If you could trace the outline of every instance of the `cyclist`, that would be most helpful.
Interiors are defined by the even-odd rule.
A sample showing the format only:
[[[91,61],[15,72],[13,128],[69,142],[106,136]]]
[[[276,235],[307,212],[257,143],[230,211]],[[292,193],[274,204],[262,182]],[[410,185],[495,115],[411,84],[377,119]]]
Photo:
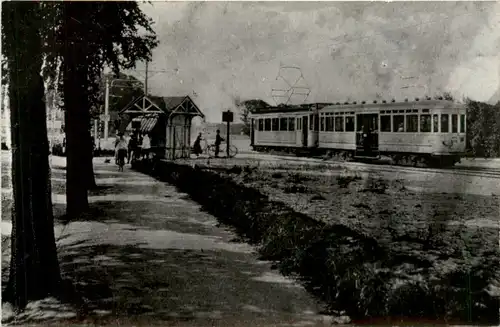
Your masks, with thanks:
[[[220,135],[220,130],[217,130],[216,132],[215,149],[215,157],[219,157],[218,156],[220,150],[220,146],[221,144],[224,140]]]
[[[127,142],[124,137],[122,133],[121,135],[120,133],[118,141],[116,145],[116,149],[115,154],[119,168],[119,171],[123,171],[123,167],[125,163],[125,159],[127,156],[127,152],[128,146]]]

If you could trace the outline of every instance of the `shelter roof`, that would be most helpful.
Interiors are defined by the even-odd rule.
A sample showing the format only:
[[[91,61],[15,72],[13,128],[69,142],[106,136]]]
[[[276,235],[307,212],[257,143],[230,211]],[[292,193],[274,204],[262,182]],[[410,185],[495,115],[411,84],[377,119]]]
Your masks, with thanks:
[[[155,114],[167,114],[165,115],[179,114],[204,117],[204,115],[194,102],[189,96],[174,96],[170,97],[156,96],[148,96],[142,95],[129,103],[125,108],[120,111],[120,114],[129,114],[141,116]]]
[[[147,117],[138,117],[133,119],[128,125],[126,129],[128,130],[132,130],[132,126],[133,122],[140,122],[139,132],[142,133],[148,133],[152,131],[156,125],[158,121],[158,116],[154,117],[154,116],[149,117],[145,116]]]

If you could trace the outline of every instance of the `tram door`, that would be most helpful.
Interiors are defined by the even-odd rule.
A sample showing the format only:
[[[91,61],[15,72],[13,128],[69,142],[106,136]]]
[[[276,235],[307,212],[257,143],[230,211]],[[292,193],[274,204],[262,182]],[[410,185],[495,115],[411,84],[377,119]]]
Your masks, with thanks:
[[[308,116],[303,116],[302,119],[302,146],[307,147],[308,141],[308,132],[309,128],[308,121]]]
[[[356,145],[356,156],[369,157],[375,157],[379,155],[379,141],[378,134],[379,130],[378,123],[378,114],[359,114],[356,116],[357,120]]]

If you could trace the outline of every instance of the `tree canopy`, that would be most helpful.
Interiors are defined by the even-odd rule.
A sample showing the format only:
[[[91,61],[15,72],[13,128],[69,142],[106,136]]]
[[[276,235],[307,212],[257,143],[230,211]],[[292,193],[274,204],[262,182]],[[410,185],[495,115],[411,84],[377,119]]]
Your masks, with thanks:
[[[130,69],[135,68],[138,61],[151,60],[153,50],[158,44],[156,35],[152,28],[152,20],[143,13],[136,2],[43,2],[43,17],[47,23],[44,28],[44,49],[45,59],[44,76],[49,82],[49,88],[58,88],[61,92],[62,73],[61,64],[64,59],[64,47],[68,44],[65,42],[77,43],[79,47],[85,51],[86,60],[77,64],[84,65],[87,72],[87,94],[91,107],[96,108],[102,100],[101,92],[102,88],[103,70],[105,66],[110,67],[116,77],[120,77],[120,69]],[[74,32],[70,40],[68,40],[68,30],[64,22],[64,6],[73,6],[77,8],[69,19],[75,24]]]
[[[65,110],[67,169],[67,213],[71,216],[77,215],[88,208],[87,189],[96,186],[92,169],[92,143],[90,135],[90,118],[98,112],[103,101],[103,71],[106,66],[111,68],[115,76],[119,76],[120,69],[134,69],[137,62],[151,59],[153,49],[158,43],[155,33],[152,28],[152,20],[141,11],[137,2],[48,2],[42,4],[43,19],[46,23],[43,32],[44,77],[48,80],[49,88],[57,90],[62,96]]]

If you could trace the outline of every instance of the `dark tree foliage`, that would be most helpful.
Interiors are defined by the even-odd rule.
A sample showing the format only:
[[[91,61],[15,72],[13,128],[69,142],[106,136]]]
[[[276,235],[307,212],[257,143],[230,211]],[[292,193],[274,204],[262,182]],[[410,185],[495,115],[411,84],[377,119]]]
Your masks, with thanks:
[[[43,24],[39,2],[3,2],[2,7],[2,53],[4,57],[4,73],[9,86],[12,144],[12,173],[14,204],[12,213],[11,257],[9,281],[3,299],[10,302],[17,308],[24,308],[28,301],[41,299],[58,291],[61,280],[54,235],[54,227],[51,196],[48,154],[49,147],[48,143],[43,79],[40,75],[42,64],[42,44],[41,31]]]
[[[90,131],[91,110],[98,108],[101,95],[102,72],[105,66],[111,67],[116,77],[121,69],[133,69],[138,61],[151,59],[151,51],[157,44],[156,36],[151,27],[152,21],[143,14],[136,2],[44,2],[45,15],[47,23],[45,37],[46,68],[43,75],[50,81],[51,87],[58,88],[63,95],[66,125],[67,179],[67,212],[71,217],[88,209],[87,190],[95,184],[92,168],[92,151]],[[62,76],[62,85],[55,85],[57,70]]]
[[[265,108],[270,107],[270,105],[264,101],[259,99],[254,99],[250,100],[246,100],[241,102],[237,101],[236,101],[235,105],[239,108],[240,112],[241,121],[243,122],[244,126],[243,132],[247,135],[251,134],[250,133],[250,123],[249,114],[254,110],[260,108]]]
[[[469,150],[474,157],[500,157],[500,101],[496,105],[492,105],[485,103],[467,99],[466,103],[467,109],[467,142]]]

